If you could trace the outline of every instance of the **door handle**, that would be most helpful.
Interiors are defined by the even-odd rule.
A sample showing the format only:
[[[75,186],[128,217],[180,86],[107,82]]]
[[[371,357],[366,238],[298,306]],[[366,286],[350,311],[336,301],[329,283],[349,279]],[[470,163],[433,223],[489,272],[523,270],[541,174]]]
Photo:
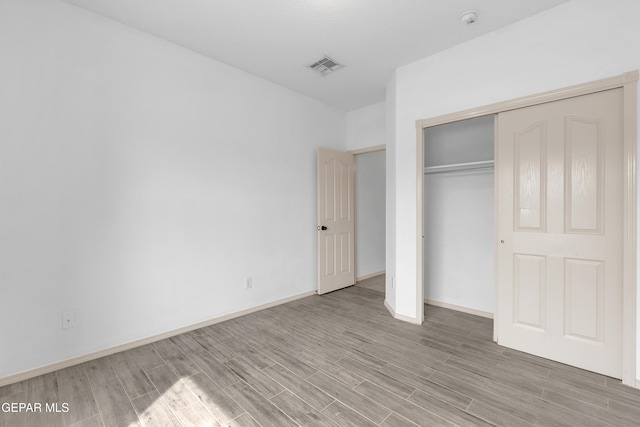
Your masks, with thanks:
[[[324,226],[317,226],[317,230],[323,230],[323,231],[328,229],[327,227],[323,225]]]

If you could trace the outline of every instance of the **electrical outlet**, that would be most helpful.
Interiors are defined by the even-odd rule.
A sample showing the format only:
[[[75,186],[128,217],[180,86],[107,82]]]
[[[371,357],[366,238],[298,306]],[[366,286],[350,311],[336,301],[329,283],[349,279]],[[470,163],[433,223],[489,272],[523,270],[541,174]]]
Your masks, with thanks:
[[[62,318],[62,328],[64,329],[71,328],[76,326],[76,319],[74,313],[66,312],[68,313],[63,313]]]
[[[395,289],[395,285],[394,276],[391,276],[391,285],[392,289]]]
[[[252,287],[252,277],[247,277],[245,280],[245,288],[247,289],[251,289]]]

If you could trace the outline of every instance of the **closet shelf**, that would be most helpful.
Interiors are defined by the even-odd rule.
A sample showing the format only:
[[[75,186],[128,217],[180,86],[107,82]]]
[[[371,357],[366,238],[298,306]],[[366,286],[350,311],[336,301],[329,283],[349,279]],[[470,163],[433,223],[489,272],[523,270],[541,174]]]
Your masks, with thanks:
[[[442,173],[472,170],[487,169],[493,169],[494,165],[494,161],[493,160],[481,161],[464,163],[445,165],[424,167],[424,174]]]

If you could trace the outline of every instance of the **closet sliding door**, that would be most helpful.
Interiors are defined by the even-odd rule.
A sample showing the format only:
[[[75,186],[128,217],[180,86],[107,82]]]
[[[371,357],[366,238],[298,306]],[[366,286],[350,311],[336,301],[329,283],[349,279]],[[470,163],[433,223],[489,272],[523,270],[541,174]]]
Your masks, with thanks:
[[[617,378],[622,377],[622,341],[623,179],[623,148],[622,89],[615,89],[505,112],[499,115],[498,138],[499,169],[498,216],[500,243],[498,247],[499,344]]]

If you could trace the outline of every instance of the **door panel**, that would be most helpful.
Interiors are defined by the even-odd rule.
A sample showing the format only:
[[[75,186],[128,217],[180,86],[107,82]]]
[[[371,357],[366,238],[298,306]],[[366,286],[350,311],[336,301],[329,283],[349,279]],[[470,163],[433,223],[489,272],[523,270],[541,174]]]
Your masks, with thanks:
[[[546,127],[544,122],[540,122],[521,132],[516,133],[514,139],[515,161],[515,174],[517,193],[517,211],[515,215],[517,220],[516,229],[520,231],[543,231],[545,227],[546,203],[545,193],[546,183],[545,162],[544,162],[546,143],[544,139],[546,135]]]
[[[498,344],[618,378],[622,373],[622,92],[617,89],[501,113],[498,117],[498,223],[500,243],[498,247]]]
[[[565,336],[570,337],[590,340],[602,344],[602,335],[604,308],[604,285],[603,280],[604,266],[603,262],[571,259],[565,259],[565,266]]]
[[[318,155],[318,293],[323,294],[355,284],[355,234],[354,159],[353,154],[331,150],[319,147]]]
[[[602,120],[590,120],[570,116],[567,120],[566,162],[565,171],[566,171],[568,210],[566,217],[567,221],[567,231],[573,233],[602,234],[603,209],[602,200],[603,192],[602,185],[604,181],[603,172],[604,161],[603,150],[604,139],[602,135],[604,124]]]
[[[514,322],[518,324],[544,330],[545,326],[546,300],[545,296],[546,266],[546,261],[545,257],[519,254],[514,254]]]

